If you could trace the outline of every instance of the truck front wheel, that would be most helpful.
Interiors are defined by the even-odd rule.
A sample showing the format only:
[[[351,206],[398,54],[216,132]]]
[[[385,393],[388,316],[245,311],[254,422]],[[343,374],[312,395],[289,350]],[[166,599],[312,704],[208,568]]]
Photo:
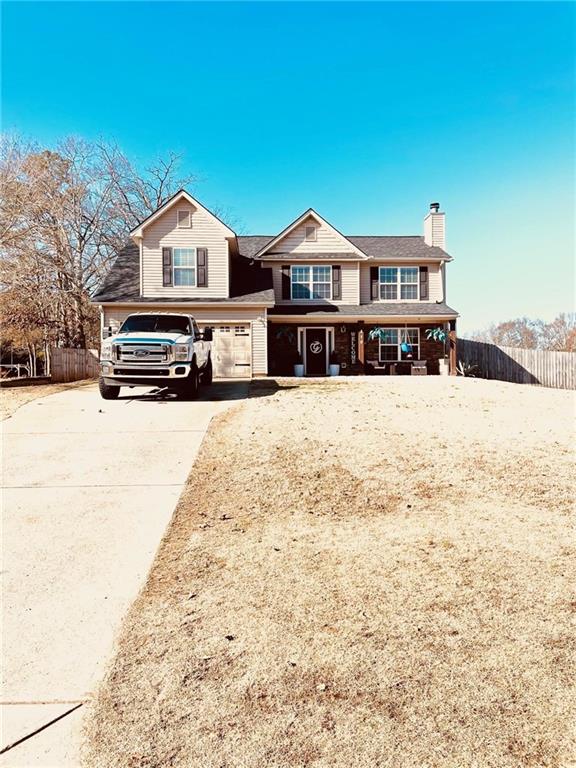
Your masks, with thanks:
[[[118,398],[120,391],[120,387],[106,384],[103,378],[99,378],[99,390],[102,398],[106,400],[114,400]]]
[[[180,393],[181,398],[190,400],[194,399],[198,396],[199,384],[199,373],[195,360],[191,366],[190,372],[185,381],[181,386]]]
[[[202,373],[202,384],[208,386],[212,384],[213,376],[213,371],[211,357],[209,357],[204,369]]]

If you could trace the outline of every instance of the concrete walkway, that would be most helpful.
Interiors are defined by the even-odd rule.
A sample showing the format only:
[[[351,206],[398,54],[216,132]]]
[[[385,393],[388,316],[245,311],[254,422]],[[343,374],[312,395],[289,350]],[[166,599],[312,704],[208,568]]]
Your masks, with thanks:
[[[26,404],[3,424],[3,511],[2,749],[22,739],[26,739],[0,756],[0,766],[78,767],[79,735],[83,712],[112,652],[115,635],[126,612],[143,583],[212,416],[248,394],[247,382],[226,382],[204,390],[199,401],[185,402],[128,389],[119,401],[102,401],[95,386],[73,389]],[[24,738],[56,720],[34,736]]]

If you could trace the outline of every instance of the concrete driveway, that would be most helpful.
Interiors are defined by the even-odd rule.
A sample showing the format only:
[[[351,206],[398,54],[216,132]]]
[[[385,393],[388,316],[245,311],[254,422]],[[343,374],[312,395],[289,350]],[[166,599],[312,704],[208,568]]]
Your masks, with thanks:
[[[127,389],[119,401],[102,401],[95,385],[66,391],[24,405],[3,424],[3,629],[2,748],[25,739],[2,754],[1,766],[78,766],[79,733],[82,714],[110,656],[121,620],[142,585],[212,416],[248,394],[248,382],[215,383],[194,402],[184,402]]]

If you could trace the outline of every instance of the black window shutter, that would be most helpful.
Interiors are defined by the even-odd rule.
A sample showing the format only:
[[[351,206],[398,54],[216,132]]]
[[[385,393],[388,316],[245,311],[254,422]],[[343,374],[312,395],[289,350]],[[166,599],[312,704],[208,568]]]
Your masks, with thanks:
[[[420,300],[428,300],[429,296],[428,279],[428,267],[421,266],[419,269],[420,291]]]
[[[282,285],[282,299],[291,299],[291,286],[290,269],[290,265],[281,265]]]
[[[332,267],[332,299],[337,300],[341,299],[341,265],[336,265]]]
[[[197,248],[197,287],[207,287],[207,258],[208,252],[206,248]]]
[[[370,270],[371,294],[371,299],[376,301],[379,297],[379,282],[378,267],[371,267]]]
[[[163,279],[163,286],[172,286],[173,283],[172,278],[172,248],[167,247],[163,247],[162,250]]]

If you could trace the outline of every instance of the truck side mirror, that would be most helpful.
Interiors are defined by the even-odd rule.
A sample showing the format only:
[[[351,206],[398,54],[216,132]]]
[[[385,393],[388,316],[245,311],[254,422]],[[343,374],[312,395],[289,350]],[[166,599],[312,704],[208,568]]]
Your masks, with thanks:
[[[212,328],[208,327],[204,329],[203,336],[203,340],[208,342],[213,340],[213,333]]]
[[[108,337],[114,336],[113,331],[111,326],[108,326],[107,333]]]

